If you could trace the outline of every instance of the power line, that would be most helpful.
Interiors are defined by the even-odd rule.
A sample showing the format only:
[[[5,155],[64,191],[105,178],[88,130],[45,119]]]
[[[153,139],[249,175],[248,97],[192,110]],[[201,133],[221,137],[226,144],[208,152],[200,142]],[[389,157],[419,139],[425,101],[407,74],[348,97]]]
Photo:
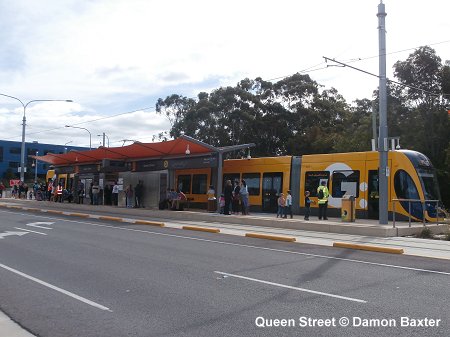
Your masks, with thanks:
[[[300,73],[309,73],[329,68],[330,65],[322,66],[327,63],[327,60],[337,63],[344,67],[348,67],[353,69],[367,74],[373,76],[378,77],[378,75],[369,72],[359,68],[353,67],[345,63],[337,61],[334,59],[324,57],[326,61],[311,66],[298,71]],[[77,123],[73,123],[74,126],[86,124],[130,114],[137,112],[142,111],[153,109],[150,113],[157,110],[153,107],[146,107],[130,111],[124,112],[109,116],[99,118],[87,121]],[[416,90],[419,90],[434,96],[438,96],[440,95],[413,86],[404,84],[396,81],[387,79],[389,82]],[[61,126],[29,133],[26,135],[33,135],[51,131],[64,128],[64,126]],[[346,62],[352,63],[379,57],[379,55],[369,56],[369,57],[353,59]],[[385,55],[390,55],[416,49],[422,47],[420,46],[418,47],[408,48],[388,53]],[[272,81],[286,78],[293,75],[286,75],[268,79],[267,81]],[[437,45],[450,42],[450,40],[442,41],[430,44],[425,44],[429,46]],[[16,138],[21,136],[15,136],[4,139],[7,140]],[[190,98],[196,98],[195,96]]]
[[[449,95],[442,94],[438,94],[410,85],[406,84],[386,78],[387,81],[394,84],[410,88],[411,89],[421,91],[428,94],[432,96],[440,97],[441,96],[447,96]],[[347,64],[324,56],[325,61],[331,61],[343,66],[343,67],[347,67],[364,73],[369,75],[372,76],[379,78],[379,75],[374,74],[359,68],[351,66]]]

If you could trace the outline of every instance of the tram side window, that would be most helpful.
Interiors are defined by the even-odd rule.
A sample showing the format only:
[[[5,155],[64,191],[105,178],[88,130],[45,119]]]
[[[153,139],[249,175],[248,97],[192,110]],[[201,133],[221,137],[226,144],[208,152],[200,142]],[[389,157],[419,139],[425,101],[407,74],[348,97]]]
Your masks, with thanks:
[[[191,188],[191,175],[180,175],[179,174],[178,179],[177,189],[189,194],[190,194]]]
[[[414,182],[410,176],[406,171],[402,170],[398,170],[395,175],[394,180],[394,185],[395,191],[397,198],[402,199],[419,199],[419,194]]]
[[[193,175],[192,184],[192,194],[206,194],[207,190],[207,175],[205,174],[195,174]]]
[[[351,195],[355,197],[359,197],[359,187],[360,171],[345,170],[341,171],[334,171],[332,178],[333,183],[332,184],[332,197],[338,198],[342,198],[344,194]]]
[[[320,181],[326,180],[328,184],[330,175],[328,171],[310,171],[305,173],[305,191],[310,191],[310,196],[315,197],[317,196],[317,189],[320,185]]]
[[[247,185],[247,190],[248,188],[249,195],[259,195],[260,193],[260,174],[258,173],[245,173],[242,175],[242,179],[244,179]]]

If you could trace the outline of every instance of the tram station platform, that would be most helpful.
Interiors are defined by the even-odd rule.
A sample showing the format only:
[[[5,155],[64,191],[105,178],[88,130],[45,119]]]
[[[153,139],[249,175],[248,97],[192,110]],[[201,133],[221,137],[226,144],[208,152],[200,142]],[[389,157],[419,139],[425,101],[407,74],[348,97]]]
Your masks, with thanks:
[[[208,212],[198,209],[193,209],[181,211],[161,210],[154,208],[127,208],[123,207],[68,203],[62,203],[21,199],[4,198],[0,200],[0,206],[16,206],[33,209],[52,210],[92,214],[103,216],[131,218],[144,220],[164,221],[168,219],[176,221],[185,221],[218,224],[230,224],[282,229],[287,229],[364,236],[383,237],[397,237],[412,236],[421,232],[425,226],[420,222],[411,222],[395,221],[395,227],[392,221],[385,225],[379,225],[378,220],[364,219],[358,219],[354,222],[344,222],[339,218],[328,218],[328,220],[319,220],[312,215],[308,221],[304,220],[302,215],[294,215],[293,219],[276,218],[276,214],[264,213],[252,213],[248,215],[226,215]],[[443,221],[439,223],[426,223],[426,227],[430,229],[434,234],[446,233],[449,229],[449,224]]]

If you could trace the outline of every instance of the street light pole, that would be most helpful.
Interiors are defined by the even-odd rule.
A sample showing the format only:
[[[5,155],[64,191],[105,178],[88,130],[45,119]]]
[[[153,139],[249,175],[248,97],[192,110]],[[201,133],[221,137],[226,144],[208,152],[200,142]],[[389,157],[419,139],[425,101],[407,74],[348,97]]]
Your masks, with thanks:
[[[110,147],[109,142],[109,138],[103,131],[103,133],[101,136],[100,134],[96,136],[100,136],[98,137],[102,136],[103,138],[103,147],[105,147],[105,137],[107,138],[108,142],[108,148]]]
[[[31,103],[38,102],[52,102],[56,101],[65,102],[74,102],[71,100],[54,100],[50,99],[36,100],[32,100],[24,104],[19,98],[12,96],[0,93],[0,95],[14,99],[20,102],[23,107],[23,111],[22,132],[21,155],[20,178],[21,181],[24,181],[25,163],[25,141],[26,119],[26,110],[27,106]]]
[[[91,140],[92,136],[91,138],[91,133],[88,129],[81,127],[66,125],[64,126],[68,128],[73,128],[82,129],[88,132],[89,133],[90,141],[90,150],[92,149]]]
[[[37,177],[38,165],[38,161],[36,157],[35,162],[35,178],[34,180],[36,184],[37,182]],[[35,156],[37,157],[39,153],[39,151],[36,151],[36,152]]]

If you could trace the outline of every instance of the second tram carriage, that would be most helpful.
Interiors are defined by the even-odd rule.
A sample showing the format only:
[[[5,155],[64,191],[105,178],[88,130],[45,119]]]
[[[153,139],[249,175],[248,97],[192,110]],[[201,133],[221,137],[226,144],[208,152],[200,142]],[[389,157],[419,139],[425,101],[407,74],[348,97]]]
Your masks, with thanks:
[[[291,189],[294,204],[293,207],[299,214],[304,206],[304,191],[310,191],[312,200],[317,201],[317,188],[322,181],[326,181],[330,194],[328,204],[330,216],[339,216],[343,194],[355,196],[357,217],[377,219],[379,212],[379,176],[378,172],[379,158],[378,152],[339,153],[296,156],[288,156],[224,160],[222,182],[245,179],[248,187],[251,211],[276,212],[278,194]],[[388,162],[388,198],[389,215],[393,212],[392,199],[400,199],[420,200],[425,202],[426,213],[422,211],[422,202],[412,202],[410,207],[406,201],[400,201],[395,210],[396,214],[422,221],[424,214],[426,221],[436,221],[436,203],[426,201],[440,200],[438,184],[434,168],[426,156],[418,152],[407,150],[389,151]],[[175,179],[176,187],[184,191],[193,203],[205,206],[207,186],[213,183],[211,168],[175,170]],[[311,206],[317,209],[317,203]]]

